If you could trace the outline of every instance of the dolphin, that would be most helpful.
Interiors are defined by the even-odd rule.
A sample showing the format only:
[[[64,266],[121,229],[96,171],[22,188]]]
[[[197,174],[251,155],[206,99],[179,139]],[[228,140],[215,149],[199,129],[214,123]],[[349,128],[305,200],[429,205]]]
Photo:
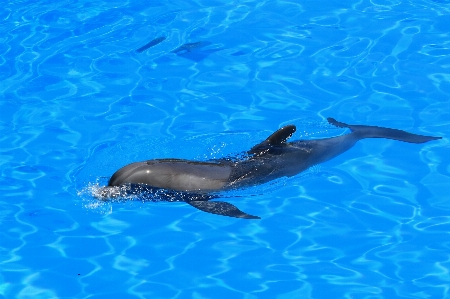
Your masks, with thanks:
[[[226,216],[248,219],[260,219],[260,217],[251,215],[241,211],[235,206],[229,203],[221,201],[209,201],[215,198],[214,192],[247,187],[265,183],[281,177],[291,177],[307,169],[312,166],[329,160],[350,149],[358,141],[365,138],[384,138],[419,144],[443,138],[414,134],[401,130],[382,127],[362,125],[349,125],[331,118],[327,118],[329,124],[342,128],[348,128],[350,133],[334,137],[314,140],[302,140],[287,142],[297,129],[294,125],[288,125],[281,128],[272,134],[264,141],[252,147],[243,157],[235,159],[222,159],[203,161],[197,161],[178,159],[158,159],[132,163],[125,166],[116,171],[110,178],[107,186],[101,189],[100,198],[104,200],[129,194],[160,191],[167,192],[165,200],[170,201],[183,201],[200,210],[210,213]],[[183,195],[174,200],[173,194]]]

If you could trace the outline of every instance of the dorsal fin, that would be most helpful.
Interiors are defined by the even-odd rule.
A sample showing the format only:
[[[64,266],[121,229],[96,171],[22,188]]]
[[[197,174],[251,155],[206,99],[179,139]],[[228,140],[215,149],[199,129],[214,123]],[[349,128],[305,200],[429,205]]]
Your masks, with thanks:
[[[293,125],[290,125],[283,127],[278,130],[269,136],[265,141],[266,141],[271,145],[276,145],[284,143],[295,133],[296,129],[297,128]]]
[[[293,125],[290,125],[283,127],[276,131],[272,134],[265,140],[259,144],[256,145],[250,149],[249,154],[255,154],[266,150],[271,146],[282,145],[286,143],[287,139],[288,139],[295,133],[296,129],[297,128]]]

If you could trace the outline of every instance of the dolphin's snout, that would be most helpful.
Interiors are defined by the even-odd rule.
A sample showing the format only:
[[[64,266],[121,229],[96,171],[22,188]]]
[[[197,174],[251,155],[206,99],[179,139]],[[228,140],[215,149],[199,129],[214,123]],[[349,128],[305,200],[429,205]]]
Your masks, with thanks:
[[[108,201],[110,199],[116,198],[121,196],[120,188],[116,186],[106,186],[101,188],[96,192],[95,197],[100,200],[104,201]]]

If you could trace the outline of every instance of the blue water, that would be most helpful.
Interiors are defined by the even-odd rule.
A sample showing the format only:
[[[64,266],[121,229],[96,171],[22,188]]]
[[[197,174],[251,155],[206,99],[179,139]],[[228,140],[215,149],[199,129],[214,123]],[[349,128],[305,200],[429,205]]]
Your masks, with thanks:
[[[450,157],[449,152],[450,114],[450,2],[445,0],[299,1],[7,1],[0,10],[0,171],[0,298],[189,298],[196,299],[245,298],[450,298]],[[262,220],[245,220],[208,214],[183,203],[151,202],[100,203],[92,194],[115,170],[132,161],[171,157],[203,160],[224,157],[245,151],[285,124],[298,125],[293,139],[323,138],[347,132],[326,124],[325,117],[333,117],[343,122],[391,127],[445,138],[424,144],[411,144],[381,139],[360,141],[354,148],[335,159],[295,177],[223,195],[227,201]],[[157,38],[163,40],[140,53],[135,51]],[[189,50],[178,50],[187,43]]]

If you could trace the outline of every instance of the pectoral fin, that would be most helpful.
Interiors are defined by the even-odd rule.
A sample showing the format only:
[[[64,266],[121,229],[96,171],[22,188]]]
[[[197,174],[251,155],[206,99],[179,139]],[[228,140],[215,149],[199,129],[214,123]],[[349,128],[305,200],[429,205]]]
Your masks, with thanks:
[[[260,219],[260,217],[247,214],[241,211],[236,207],[230,203],[218,201],[189,201],[188,203],[192,206],[196,208],[205,212],[226,216],[239,218],[250,219]]]

